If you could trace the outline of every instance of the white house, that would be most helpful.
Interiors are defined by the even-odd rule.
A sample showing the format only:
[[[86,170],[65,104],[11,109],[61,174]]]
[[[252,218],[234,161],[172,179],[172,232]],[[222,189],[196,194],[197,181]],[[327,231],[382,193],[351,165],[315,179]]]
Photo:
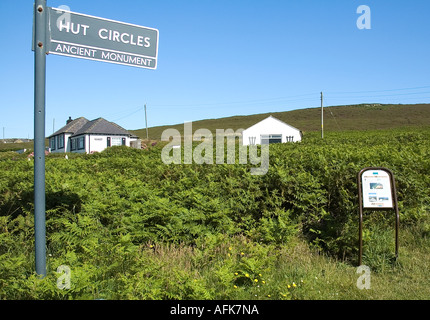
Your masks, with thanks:
[[[250,127],[242,132],[243,145],[256,145],[277,143],[296,142],[301,141],[302,137],[302,132],[298,129],[282,121],[271,116],[261,121]]]
[[[73,120],[69,117],[65,126],[57,131],[49,137],[49,147],[53,153],[65,152],[86,153],[100,152],[108,147],[115,146],[125,145],[130,147],[131,142],[139,139],[123,128],[116,124],[108,121],[102,118],[98,118],[94,120],[90,121],[83,117]]]

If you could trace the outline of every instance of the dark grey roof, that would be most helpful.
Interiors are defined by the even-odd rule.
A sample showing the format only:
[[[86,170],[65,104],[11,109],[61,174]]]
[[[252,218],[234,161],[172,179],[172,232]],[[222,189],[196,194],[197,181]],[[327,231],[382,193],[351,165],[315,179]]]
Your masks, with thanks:
[[[86,134],[96,134],[119,135],[126,135],[131,136],[133,135],[120,126],[112,122],[110,122],[102,118],[98,118],[94,120],[90,121],[83,117],[80,117],[70,122],[50,136],[48,138],[64,133],[69,133],[75,136]]]
[[[52,137],[63,133],[70,133],[72,134],[79,130],[83,126],[90,121],[83,117],[81,117],[74,120],[73,120],[57,131],[50,136],[48,137]]]
[[[93,120],[86,123],[78,130],[72,136],[76,136],[84,134],[97,134],[120,135],[131,135],[129,132],[120,126],[112,122],[110,122],[102,118],[97,119]]]

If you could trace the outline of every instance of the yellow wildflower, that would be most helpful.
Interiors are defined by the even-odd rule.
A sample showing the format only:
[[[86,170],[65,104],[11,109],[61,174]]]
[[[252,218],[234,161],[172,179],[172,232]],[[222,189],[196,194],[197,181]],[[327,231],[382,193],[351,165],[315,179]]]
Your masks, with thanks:
[[[245,277],[249,277],[249,274],[247,273],[246,272]]]
[[[259,279],[254,279],[254,283],[255,281],[257,284],[258,280]]]

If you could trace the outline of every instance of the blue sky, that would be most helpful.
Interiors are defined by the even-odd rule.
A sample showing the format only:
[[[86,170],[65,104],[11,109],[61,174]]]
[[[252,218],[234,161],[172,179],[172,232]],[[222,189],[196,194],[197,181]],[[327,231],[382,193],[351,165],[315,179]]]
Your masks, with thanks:
[[[399,1],[395,0],[193,0],[90,0],[47,0],[50,7],[69,6],[72,11],[158,29],[159,33],[158,69],[151,70],[52,55],[47,56],[46,129],[47,136],[64,125],[69,116],[73,118],[83,116],[91,120],[100,117],[116,122],[127,129],[145,128],[145,117],[143,107],[146,102],[149,126],[166,125],[213,118],[290,110],[320,106],[320,91],[324,92],[326,106],[361,103],[430,103],[430,0]],[[0,131],[4,128],[5,138],[20,137],[33,137],[34,57],[31,47],[33,0],[0,0],[1,69],[0,86],[1,102]],[[360,15],[356,12],[359,5],[367,5],[371,10],[371,30],[358,30],[356,22]]]

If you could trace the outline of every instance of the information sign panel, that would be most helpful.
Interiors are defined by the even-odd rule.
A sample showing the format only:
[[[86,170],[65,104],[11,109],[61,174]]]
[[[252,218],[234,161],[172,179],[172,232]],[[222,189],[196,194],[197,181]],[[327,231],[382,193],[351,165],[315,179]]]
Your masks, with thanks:
[[[363,172],[361,176],[362,192],[363,208],[393,208],[392,189],[391,182],[391,178],[387,171],[383,170],[368,170]]]

